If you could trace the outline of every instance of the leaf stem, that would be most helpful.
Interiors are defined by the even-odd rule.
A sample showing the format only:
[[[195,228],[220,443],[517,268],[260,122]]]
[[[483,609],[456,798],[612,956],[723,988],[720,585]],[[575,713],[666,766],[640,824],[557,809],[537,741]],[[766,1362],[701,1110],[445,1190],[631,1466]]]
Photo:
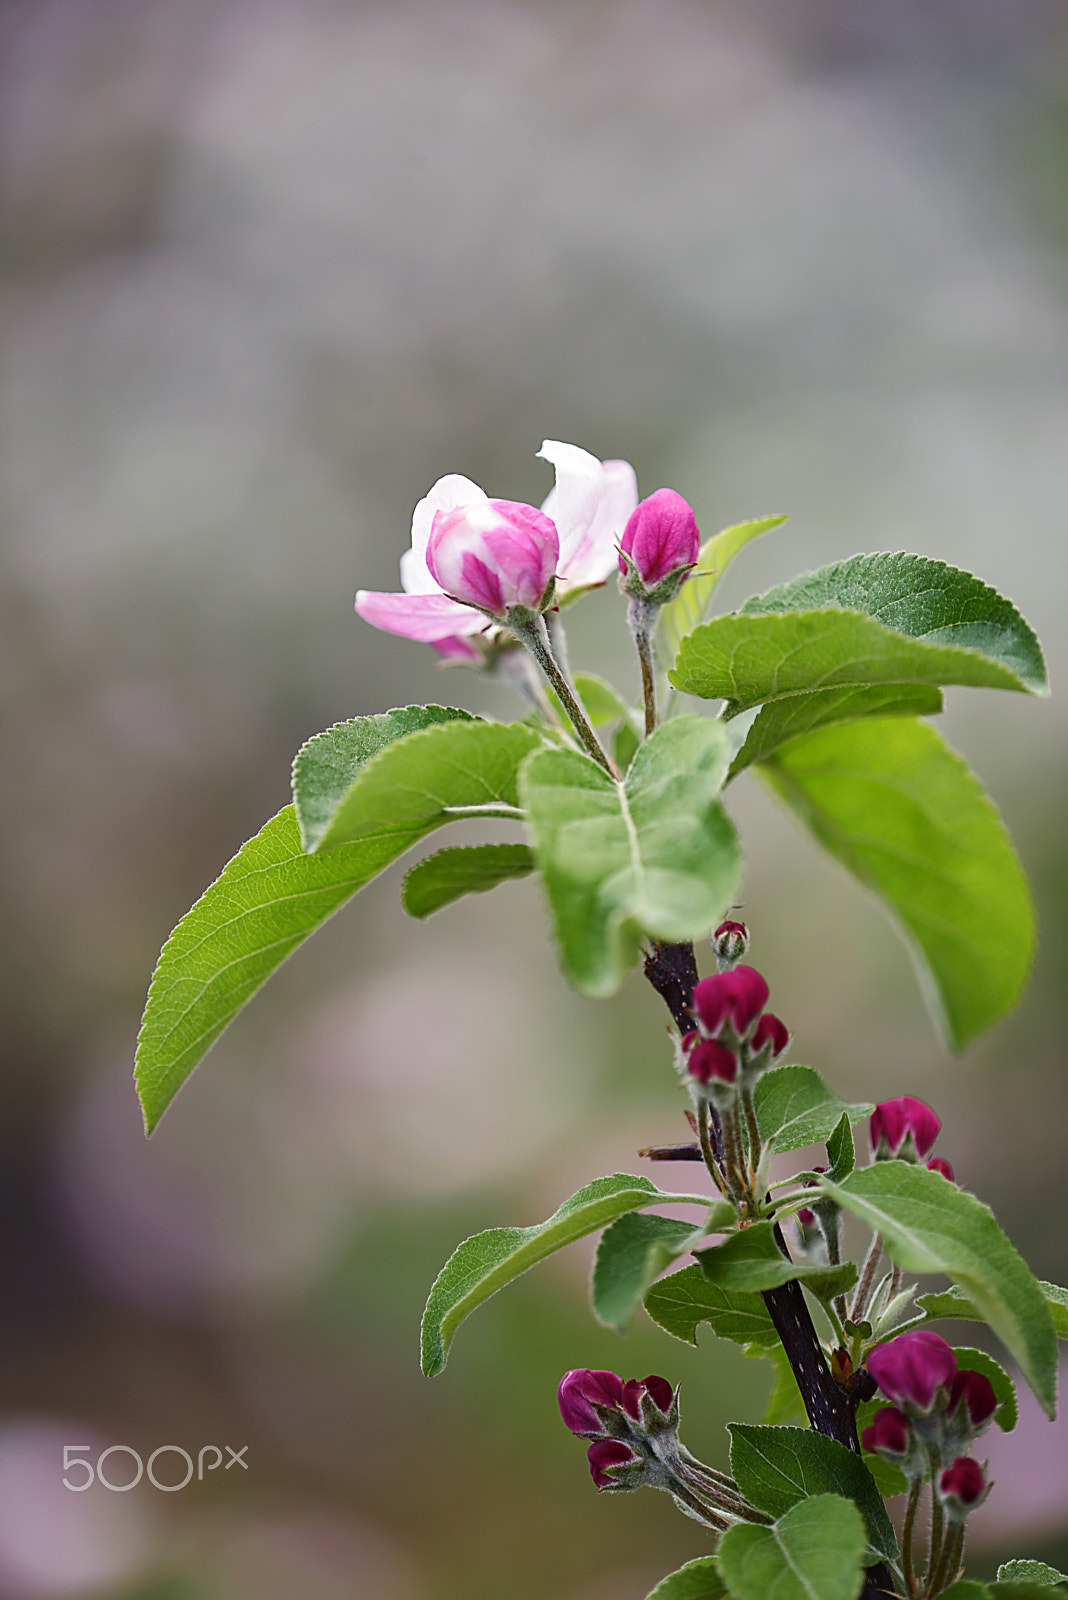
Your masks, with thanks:
[[[727,1195],[727,1189],[713,1150],[709,1130],[709,1109],[706,1103],[698,1106],[696,1118],[701,1151],[705,1164],[717,1187],[723,1195]]]
[[[863,1320],[864,1313],[873,1285],[883,1250],[883,1241],[877,1232],[873,1237],[862,1270],[853,1301],[849,1319],[858,1324]]]
[[[640,663],[645,719],[645,733],[647,738],[657,727],[656,683],[653,638],[653,628],[659,608],[638,597],[631,597],[628,607],[628,619]]]
[[[911,1484],[903,1525],[901,1549],[902,1553],[903,1571],[909,1600],[914,1600],[917,1593],[913,1547],[916,1520],[923,1480],[918,1478]]]
[[[601,745],[575,693],[553,655],[544,618],[540,613],[524,612],[524,608],[514,607],[509,614],[508,625],[529,651],[554,690],[583,746],[600,767],[616,782],[620,781],[620,773]]]

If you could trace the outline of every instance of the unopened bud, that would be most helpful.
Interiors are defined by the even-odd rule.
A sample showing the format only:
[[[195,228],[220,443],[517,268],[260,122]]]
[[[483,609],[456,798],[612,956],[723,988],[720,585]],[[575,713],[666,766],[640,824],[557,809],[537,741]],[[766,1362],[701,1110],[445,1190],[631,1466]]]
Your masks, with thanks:
[[[869,1132],[871,1147],[876,1160],[897,1159],[917,1162],[929,1152],[941,1128],[941,1122],[936,1113],[921,1100],[906,1095],[898,1099],[878,1104],[870,1119]]]
[[[960,1456],[942,1472],[937,1479],[937,1494],[948,1521],[959,1523],[986,1498],[990,1487],[986,1480],[983,1468],[972,1457]]]
[[[732,968],[740,961],[747,951],[750,940],[747,926],[742,922],[728,920],[720,924],[711,936],[711,945],[716,958],[718,970],[722,972]]]
[[[908,1420],[901,1411],[893,1407],[886,1407],[876,1413],[870,1426],[863,1431],[861,1442],[864,1449],[892,1459],[908,1455],[913,1443],[908,1424]]]
[[[674,1395],[671,1384],[662,1377],[651,1375],[642,1380],[629,1380],[623,1386],[621,1404],[628,1415],[636,1422],[643,1422],[642,1398],[647,1394],[659,1412],[666,1417],[671,1413]]]
[[[592,1477],[598,1489],[628,1489],[636,1487],[636,1483],[626,1480],[637,1475],[632,1473],[626,1473],[617,1478],[618,1470],[631,1464],[636,1464],[641,1468],[641,1458],[626,1444],[619,1440],[603,1439],[590,1445],[587,1453]]]
[[[898,1406],[925,1415],[929,1414],[939,1400],[944,1398],[956,1372],[956,1357],[951,1347],[936,1334],[924,1329],[906,1332],[871,1351],[866,1362],[868,1370],[886,1396]]]
[[[789,1041],[789,1032],[779,1018],[770,1013],[765,1012],[760,1018],[750,1040],[750,1048],[755,1056],[766,1050],[768,1063],[775,1060],[786,1048]]]
[[[928,1170],[938,1172],[952,1183],[955,1182],[954,1171],[951,1165],[946,1159],[939,1157],[934,1157],[925,1162]]]
[[[620,542],[619,570],[621,588],[633,597],[662,604],[673,597],[697,561],[700,544],[700,538],[692,508],[678,493],[665,487],[639,503],[629,518]]]
[[[731,970],[715,974],[700,981],[694,990],[694,1008],[706,1034],[714,1038],[728,1021],[740,1036],[744,1036],[762,1011],[769,994],[767,983],[759,972],[750,966],[738,965]]]
[[[988,1378],[973,1370],[958,1370],[950,1385],[947,1412],[950,1416],[955,1415],[959,1409],[966,1415],[972,1434],[978,1433],[993,1416],[998,1404],[995,1392]]]
[[[694,1044],[687,1055],[687,1066],[690,1076],[705,1087],[715,1080],[727,1084],[734,1084],[739,1070],[737,1057],[717,1041],[700,1039]]]
[[[579,1437],[604,1438],[608,1430],[595,1407],[611,1410],[619,1408],[623,1395],[623,1381],[614,1373],[605,1370],[575,1369],[565,1374],[558,1388],[558,1402],[564,1423],[572,1433]]]

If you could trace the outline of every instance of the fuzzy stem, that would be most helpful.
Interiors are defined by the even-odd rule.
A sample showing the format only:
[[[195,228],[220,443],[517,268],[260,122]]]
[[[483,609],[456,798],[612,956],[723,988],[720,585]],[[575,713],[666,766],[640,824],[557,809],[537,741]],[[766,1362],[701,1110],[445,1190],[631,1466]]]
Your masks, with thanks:
[[[902,1553],[903,1571],[909,1600],[913,1600],[917,1593],[913,1547],[916,1520],[923,1480],[918,1478],[911,1486],[903,1525],[901,1549]]]
[[[874,1282],[883,1249],[882,1239],[875,1233],[866,1257],[853,1301],[850,1318],[855,1324],[863,1320],[864,1313]]]
[[[529,651],[556,693],[577,735],[589,754],[614,781],[620,781],[620,773],[601,745],[578,699],[553,655],[543,615],[531,613],[519,618],[514,614],[522,608],[515,607],[509,617],[508,625]]]
[[[656,687],[651,624],[655,619],[658,609],[640,598],[631,597],[628,607],[628,618],[640,664],[645,718],[645,733],[647,738],[657,727]]]
[[[705,1164],[717,1187],[722,1194],[726,1195],[727,1189],[712,1147],[709,1131],[709,1106],[698,1103],[696,1117],[701,1151]]]
[[[743,1083],[741,1094],[749,1139],[749,1170],[754,1175],[759,1167],[762,1145],[756,1117],[751,1084]]]
[[[941,1558],[928,1585],[927,1594],[935,1597],[950,1583],[959,1568],[964,1536],[964,1523],[960,1522],[956,1530],[951,1525],[946,1528],[944,1543]]]
[[[927,1566],[927,1584],[924,1595],[930,1595],[934,1593],[933,1585],[943,1552],[942,1548],[945,1529],[945,1520],[943,1508],[936,1489],[937,1478],[941,1469],[941,1461],[937,1451],[932,1449],[930,1457],[930,1474],[931,1486],[930,1537]]]

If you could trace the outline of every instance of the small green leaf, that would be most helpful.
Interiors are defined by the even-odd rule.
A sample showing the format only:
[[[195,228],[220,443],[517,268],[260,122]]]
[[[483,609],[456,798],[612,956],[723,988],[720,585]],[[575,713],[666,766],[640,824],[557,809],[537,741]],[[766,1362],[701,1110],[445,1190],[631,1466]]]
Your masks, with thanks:
[[[1034,913],[1026,877],[995,807],[968,766],[929,725],[909,719],[851,724],[821,730],[794,741],[754,769],[835,858],[880,899],[900,927],[930,980],[929,990],[950,1041],[958,1048],[1015,1008],[1028,978],[1035,944]]]
[[[826,1148],[830,1164],[828,1175],[832,1182],[839,1182],[855,1169],[856,1163],[855,1148],[848,1113],[844,1113],[827,1139]]]
[[[1068,1585],[1068,1576],[1043,1562],[1031,1559],[1014,1559],[1001,1565],[997,1572],[997,1580],[1002,1581],[1029,1581],[1043,1586]]]
[[[770,1528],[739,1522],[724,1533],[717,1557],[734,1600],[856,1600],[863,1578],[862,1559],[865,1546],[864,1526],[858,1510],[848,1499],[823,1493],[797,1503]]]
[[[381,750],[410,733],[440,723],[477,720],[469,712],[454,708],[431,705],[394,708],[384,713],[343,721],[308,740],[299,750],[293,764],[293,799],[305,850],[315,850],[325,834],[341,800],[360,770]]]
[[[535,868],[533,853],[527,845],[516,843],[505,843],[443,849],[417,863],[406,875],[402,885],[401,902],[405,911],[413,917],[424,918],[467,894],[485,892],[508,880],[528,876]]]
[[[875,1108],[871,1103],[845,1103],[825,1086],[814,1068],[801,1065],[783,1065],[766,1072],[758,1079],[754,1092],[754,1105],[761,1137],[765,1142],[774,1138],[776,1151],[785,1152],[826,1140],[834,1131],[841,1118],[845,1115],[850,1122],[857,1122],[869,1116]]]
[[[675,1572],[667,1576],[652,1590],[645,1600],[731,1600],[726,1587],[719,1575],[717,1559],[713,1557],[701,1557],[687,1563]]]
[[[392,838],[370,838],[320,857],[308,857],[303,851],[292,806],[287,806],[246,843],[175,928],[163,948],[152,981],[137,1043],[136,1081],[148,1133],[152,1132],[175,1094],[234,1017],[292,952],[350,898],[392,861],[400,848]]]
[[[1055,1414],[1057,1357],[1056,1336],[1050,1311],[1039,1284],[997,1223],[988,1206],[925,1168],[895,1159],[857,1169],[839,1184],[820,1179],[822,1190],[881,1235],[888,1257],[907,1271],[943,1273],[957,1283],[990,1324],[1021,1369],[1043,1407],[1051,1416]]]
[[[742,1345],[771,1350],[779,1345],[778,1335],[762,1298],[758,1292],[735,1292],[710,1283],[699,1266],[689,1266],[654,1284],[645,1295],[644,1304],[647,1313],[664,1331],[685,1342],[697,1345],[697,1326],[707,1322],[716,1335]]]
[[[594,728],[607,726],[616,721],[637,725],[640,729],[643,725],[638,714],[623,698],[611,683],[596,674],[585,672],[576,672],[574,676],[574,686]]]
[[[937,1600],[989,1600],[991,1591],[988,1586],[976,1580],[960,1579],[955,1582],[947,1589],[942,1591]]]
[[[731,1470],[743,1495],[757,1508],[777,1517],[804,1498],[832,1492],[854,1502],[865,1521],[868,1546],[876,1555],[893,1562],[899,1557],[896,1535],[876,1485],[860,1456],[844,1445],[810,1429],[739,1424],[729,1424]]]
[[[728,782],[756,761],[764,760],[789,741],[823,726],[875,717],[930,716],[943,711],[943,697],[940,689],[928,685],[879,684],[872,686],[838,688],[797,695],[763,706],[750,728],[742,746],[732,762]]]
[[[1048,682],[1041,650],[1033,632],[1011,603],[971,574],[916,555],[879,553],[855,557],[811,573],[750,599],[741,610],[698,628],[682,642],[671,681],[683,691],[728,701],[728,717],[755,704],[831,687],[884,683],[965,684],[1048,694]]]
[[[517,771],[524,758],[543,743],[538,731],[523,723],[491,723],[473,720],[423,728],[384,748],[359,768],[325,823],[306,835],[307,848],[319,852],[357,839],[388,837],[397,839],[396,855],[444,823],[470,817],[517,817]],[[317,814],[321,823],[327,812],[324,804]],[[296,793],[302,793],[303,783],[297,774]]]
[[[718,583],[732,560],[751,540],[783,524],[788,518],[784,515],[774,515],[745,521],[722,530],[704,542],[700,549],[695,570],[682,586],[675,598],[663,607],[660,614],[660,640],[665,662],[670,666],[676,656],[680,642],[704,617]]]
[[[783,1254],[775,1240],[772,1222],[760,1221],[729,1235],[722,1243],[694,1253],[699,1265],[708,1282],[727,1291],[757,1293],[798,1279],[821,1298],[842,1293],[856,1282],[857,1272],[853,1262],[844,1262],[835,1266],[799,1265]]]
[[[487,1230],[462,1242],[442,1269],[430,1291],[422,1322],[422,1371],[429,1377],[443,1371],[454,1332],[471,1311],[529,1268],[570,1243],[601,1228],[627,1212],[661,1204],[704,1203],[700,1197],[677,1195],[658,1190],[647,1178],[616,1173],[593,1181],[567,1200],[547,1221],[527,1228],[503,1227]]]
[[[563,967],[577,987],[592,998],[613,994],[635,962],[643,935],[674,942],[692,939],[716,924],[734,896],[741,872],[741,852],[734,829],[718,801],[728,761],[727,733],[720,722],[686,715],[665,724],[640,746],[624,785],[615,782],[584,754],[554,749],[539,750],[524,763],[520,783]]]
[[[938,1291],[920,1296],[917,1300],[918,1307],[926,1313],[929,1321],[951,1319],[986,1321],[985,1316],[959,1288],[951,1287],[945,1290]],[[1054,1328],[1058,1337],[1068,1339],[1068,1292],[1060,1286],[1041,1280],[1037,1280],[1052,1316]]]
[[[1007,1371],[992,1357],[982,1350],[972,1347],[954,1347],[959,1371],[976,1371],[989,1380],[998,1403],[998,1408],[994,1415],[994,1419],[1001,1431],[1010,1432],[1016,1427],[1018,1420],[1018,1407],[1015,1384]]]
[[[605,1231],[598,1246],[591,1282],[591,1303],[595,1316],[601,1323],[622,1335],[639,1307],[650,1284],[678,1257],[693,1248],[715,1223],[712,1217],[696,1227],[691,1223],[634,1211],[622,1216]],[[735,1215],[733,1206],[720,1202],[732,1219]]]

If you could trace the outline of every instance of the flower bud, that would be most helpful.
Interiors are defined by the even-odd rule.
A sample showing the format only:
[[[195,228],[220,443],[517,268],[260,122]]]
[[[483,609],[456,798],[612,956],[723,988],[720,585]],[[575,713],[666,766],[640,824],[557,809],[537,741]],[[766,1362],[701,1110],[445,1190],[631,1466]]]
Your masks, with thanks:
[[[530,505],[502,500],[489,500],[435,512],[425,560],[433,579],[447,596],[503,620],[512,606],[540,610],[552,584],[559,556],[559,538],[554,523]]]
[[[870,1143],[876,1160],[899,1159],[916,1162],[930,1151],[941,1128],[941,1121],[933,1110],[923,1102],[913,1097],[907,1096],[878,1104],[870,1119],[869,1130]]]
[[[930,1413],[939,1399],[943,1398],[956,1372],[956,1358],[951,1347],[935,1333],[921,1329],[906,1332],[871,1351],[866,1360],[867,1369],[885,1395],[898,1406],[926,1415]]]
[[[740,1037],[745,1035],[766,1004],[769,993],[766,981],[753,967],[739,965],[728,971],[721,972],[701,980],[694,990],[694,1009],[707,1035],[716,1036],[727,1022],[731,1023]]]
[[[801,1207],[796,1214],[798,1221],[807,1227],[813,1227],[816,1223],[816,1216],[812,1209],[808,1207]]]
[[[623,1384],[621,1404],[624,1410],[635,1422],[642,1422],[642,1396],[648,1394],[658,1410],[666,1416],[671,1412],[674,1396],[671,1384],[662,1377],[651,1375],[643,1380],[630,1380]]]
[[[937,1480],[937,1494],[948,1520],[959,1523],[987,1497],[989,1489],[983,1469],[972,1457],[960,1456],[940,1474]]]
[[[721,972],[733,968],[746,953],[749,943],[749,931],[743,922],[727,920],[720,924],[711,937],[712,948],[716,958],[718,970]]]
[[[993,1416],[998,1404],[995,1392],[989,1380],[983,1374],[970,1370],[958,1370],[950,1383],[947,1413],[952,1416],[960,1409],[967,1418],[972,1434],[977,1433]]]
[[[893,1407],[886,1407],[876,1413],[870,1426],[863,1431],[861,1442],[864,1449],[884,1456],[890,1459],[901,1458],[909,1454],[913,1444],[913,1439],[908,1426],[908,1420],[901,1411]]]
[[[954,1171],[950,1163],[942,1157],[935,1157],[930,1159],[926,1163],[928,1170],[937,1171],[951,1182],[955,1182]]]
[[[758,1054],[766,1048],[769,1062],[775,1059],[785,1050],[789,1040],[789,1032],[779,1018],[769,1013],[764,1013],[759,1019],[749,1044],[754,1054]]]
[[[733,1085],[738,1073],[738,1062],[736,1056],[716,1041],[700,1039],[694,1044],[687,1055],[687,1067],[690,1075],[698,1082],[707,1086],[714,1080]]]
[[[647,596],[663,603],[675,593],[698,559],[700,538],[692,508],[676,491],[662,488],[641,502],[629,517],[620,542],[619,570],[625,591],[640,598]]]
[[[629,1488],[634,1484],[617,1481],[610,1469],[618,1467],[641,1460],[629,1446],[619,1440],[603,1439],[590,1445],[587,1453],[592,1476],[598,1489]]]
[[[617,1410],[622,1402],[623,1382],[615,1373],[602,1370],[575,1369],[565,1374],[558,1388],[558,1402],[565,1426],[578,1437],[603,1438],[608,1432],[594,1407]]]

